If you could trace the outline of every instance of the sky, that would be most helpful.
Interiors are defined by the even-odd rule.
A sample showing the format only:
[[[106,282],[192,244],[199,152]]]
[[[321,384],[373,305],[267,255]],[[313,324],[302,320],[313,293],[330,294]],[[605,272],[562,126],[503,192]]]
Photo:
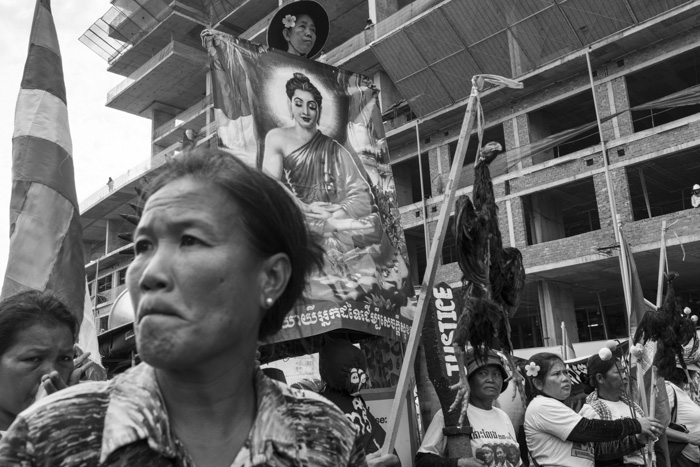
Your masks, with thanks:
[[[80,36],[112,7],[109,0],[52,0],[51,4],[62,56],[73,150],[76,186],[79,203],[106,184],[109,177],[115,178],[150,157],[150,120],[105,107],[107,93],[123,81],[124,77],[107,72],[108,63],[79,41]],[[11,190],[12,139],[15,107],[27,53],[30,31],[35,4],[33,0],[0,0],[0,14],[3,18],[3,26],[0,30],[0,53],[2,68],[0,75],[0,271],[4,278],[9,246],[9,201]]]

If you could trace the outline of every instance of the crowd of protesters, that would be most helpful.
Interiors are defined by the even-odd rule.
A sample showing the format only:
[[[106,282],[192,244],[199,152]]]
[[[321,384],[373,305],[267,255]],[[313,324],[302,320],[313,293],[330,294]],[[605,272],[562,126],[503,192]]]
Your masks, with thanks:
[[[360,351],[347,342],[325,348],[321,360],[323,382],[290,387],[266,377],[255,358],[258,341],[280,330],[283,318],[303,293],[310,272],[322,265],[322,249],[318,238],[308,231],[301,209],[278,182],[223,151],[193,147],[196,135],[187,133],[182,156],[171,161],[149,187],[142,216],[134,234],[135,257],[125,278],[136,313],[135,332],[142,363],[110,380],[81,382],[91,364],[75,345],[78,323],[62,301],[51,293],[28,291],[0,301],[0,466],[74,465],[79,466],[145,465],[212,466],[291,465],[326,466],[400,466],[397,454],[380,455],[385,434],[359,393],[366,383],[366,364]],[[676,453],[673,466],[700,466],[700,407],[686,394],[687,372],[679,369],[664,377],[672,415],[671,429],[655,418],[647,417],[627,393],[627,370],[619,359],[590,356],[586,372],[591,391],[579,413],[565,403],[573,387],[565,362],[552,352],[531,355],[522,369],[528,401],[521,437],[506,413],[495,403],[513,378],[500,356],[491,350],[480,358],[471,349],[466,356],[469,391],[467,417],[471,425],[470,456],[449,457],[443,412],[436,413],[415,456],[415,466],[577,467],[646,465],[649,443],[665,434]],[[279,8],[268,28],[268,45],[310,59],[320,53],[330,31],[326,12],[316,1],[298,1]],[[693,186],[692,206],[700,206],[700,185]],[[210,46],[216,37],[206,30],[202,37]]]

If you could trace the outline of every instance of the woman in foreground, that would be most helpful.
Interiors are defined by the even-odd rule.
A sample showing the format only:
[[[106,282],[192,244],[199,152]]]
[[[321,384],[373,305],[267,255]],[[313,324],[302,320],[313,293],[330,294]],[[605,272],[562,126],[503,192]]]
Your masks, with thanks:
[[[594,451],[592,443],[610,441],[637,434],[655,438],[663,433],[664,426],[655,419],[649,418],[626,418],[615,420],[594,420],[582,417],[562,402],[571,394],[571,384],[566,366],[559,356],[551,353],[539,353],[532,356],[525,367],[529,403],[525,415],[524,427],[528,449],[532,460],[531,465],[540,466],[581,467],[594,467]]]
[[[266,378],[255,363],[257,341],[279,330],[284,317],[301,295],[309,272],[321,262],[321,250],[306,231],[303,216],[288,193],[275,181],[218,150],[204,148],[173,160],[149,188],[143,214],[134,234],[135,258],[127,272],[127,282],[136,314],[135,328],[138,349],[143,363],[109,382],[80,384],[48,399],[20,415],[0,445],[0,465],[72,465],[226,466],[273,465],[346,466],[366,465],[365,457],[352,426],[337,408],[315,394],[291,390]]]

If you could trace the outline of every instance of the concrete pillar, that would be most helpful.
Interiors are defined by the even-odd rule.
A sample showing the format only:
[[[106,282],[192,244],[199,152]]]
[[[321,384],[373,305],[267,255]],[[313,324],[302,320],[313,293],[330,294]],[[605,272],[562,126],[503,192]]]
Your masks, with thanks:
[[[601,119],[605,119],[610,116],[630,108],[626,82],[623,76],[612,80],[601,82],[595,82],[595,95]],[[630,111],[616,117],[602,122],[603,135],[605,140],[609,141],[634,133]],[[605,77],[610,73],[606,67],[595,69],[598,78]]]
[[[118,220],[107,219],[106,223],[105,236],[105,255],[106,255],[123,245],[121,241],[117,236],[117,234],[121,233],[122,226],[122,222]]]
[[[402,96],[397,88],[386,72],[382,71],[378,71],[374,75],[373,79],[374,83],[380,91],[378,96],[379,100],[380,108],[382,112],[389,108],[395,103],[402,99]]]
[[[398,0],[368,0],[369,17],[375,25],[379,22],[387,18],[399,10],[399,4]]]
[[[561,334],[561,323],[564,322],[570,338],[572,342],[579,342],[578,333],[575,315],[573,296],[570,288],[558,283],[549,281],[538,281],[538,295],[540,307],[544,346],[560,345],[562,343]]]
[[[154,134],[155,130],[176,116],[176,112],[167,112],[160,109],[152,108],[150,118],[152,122],[152,134]],[[157,154],[165,148],[155,144],[152,144],[152,156]]]
[[[621,168],[610,171],[611,182],[615,201],[615,205],[620,222],[633,222],[633,215],[629,190],[629,186],[625,169]],[[606,181],[605,177],[605,173],[598,173],[593,176],[594,185],[601,228],[603,230],[609,231],[614,242],[613,220],[611,215],[610,200]]]
[[[510,205],[510,216],[512,216],[514,244],[516,248],[522,249],[527,247],[526,218],[522,198],[520,197],[509,199]]]
[[[612,218],[608,190],[604,173],[598,173],[593,176],[594,185],[601,229],[611,235],[608,240],[612,245],[615,241],[613,226],[617,223]],[[611,170],[611,180],[615,201],[615,205],[620,222],[632,222],[633,216],[626,173],[624,168],[621,169]]]
[[[532,166],[532,158],[521,159],[519,152],[513,150],[528,145],[531,141],[529,130],[530,125],[526,113],[504,121],[503,125],[505,144],[505,148],[508,152],[508,167],[514,167],[514,170],[521,170],[522,168]]]
[[[527,60],[525,55],[524,55],[516,37],[518,26],[513,24],[518,20],[515,8],[508,8],[506,12],[506,19],[508,27],[507,32],[507,36],[511,73],[511,77],[514,78],[524,73],[527,67],[526,62]]]
[[[624,77],[619,77],[608,82],[608,94],[612,96],[610,100],[612,106],[610,110],[611,114],[626,111],[615,118],[611,121],[617,130],[617,137],[627,136],[635,132],[634,131],[631,112],[627,111],[630,107],[627,85]]]
[[[450,167],[449,145],[447,144],[431,149],[428,154],[429,164],[429,173],[432,197],[444,194],[444,190],[449,177]]]
[[[551,130],[548,123],[544,117],[540,112],[533,112],[527,115],[528,119],[528,126],[529,142],[535,142],[551,135]],[[553,148],[540,153],[532,157],[532,164],[535,165],[554,158]]]

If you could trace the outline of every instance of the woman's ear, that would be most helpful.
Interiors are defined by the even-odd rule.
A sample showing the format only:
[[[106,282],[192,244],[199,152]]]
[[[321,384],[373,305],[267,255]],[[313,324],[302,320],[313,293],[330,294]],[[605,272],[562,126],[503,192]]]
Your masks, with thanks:
[[[276,302],[277,300],[284,292],[291,276],[291,264],[288,256],[284,253],[278,253],[264,260],[261,271],[261,280],[262,278],[260,303],[261,309],[266,310],[270,308],[272,303]]]
[[[286,41],[289,42],[290,40],[291,29],[285,27],[282,31],[283,36]]]
[[[542,391],[543,389],[543,382],[538,379],[533,377],[531,380],[532,383],[538,391]]]

